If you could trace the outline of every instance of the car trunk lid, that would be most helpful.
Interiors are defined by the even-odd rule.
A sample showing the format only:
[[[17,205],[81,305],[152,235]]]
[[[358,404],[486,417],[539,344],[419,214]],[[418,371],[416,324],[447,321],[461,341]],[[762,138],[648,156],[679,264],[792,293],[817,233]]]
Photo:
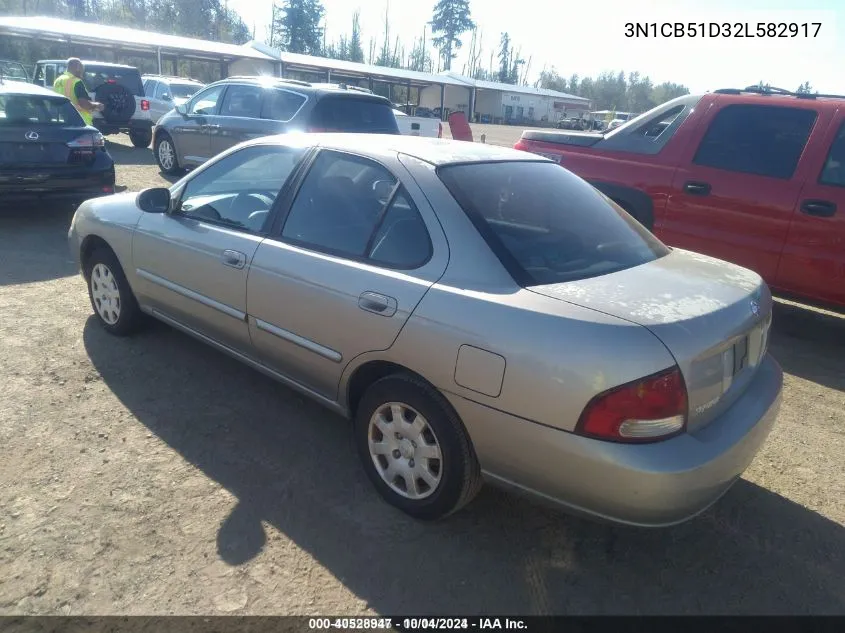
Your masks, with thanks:
[[[0,126],[0,169],[19,168],[24,169],[46,165],[65,165],[74,163],[71,159],[74,152],[67,143],[93,131],[76,127],[70,128],[59,126],[25,125],[15,126]]]
[[[685,380],[689,401],[688,430],[692,432],[705,426],[733,403],[748,386],[767,348],[772,306],[771,294],[759,276],[752,271],[703,255],[676,249],[669,254],[652,262],[603,276],[529,288],[534,292],[609,314],[646,327],[664,344],[676,360]]]

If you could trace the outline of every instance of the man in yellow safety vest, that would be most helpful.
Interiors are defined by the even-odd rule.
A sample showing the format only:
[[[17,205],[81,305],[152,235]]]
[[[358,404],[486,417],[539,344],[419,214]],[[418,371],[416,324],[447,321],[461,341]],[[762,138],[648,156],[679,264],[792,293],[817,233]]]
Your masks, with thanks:
[[[67,70],[55,80],[53,87],[55,91],[67,97],[78,111],[87,125],[93,125],[93,112],[101,111],[105,108],[103,104],[90,100],[87,90],[82,79],[84,67],[79,58],[70,58],[67,62]]]

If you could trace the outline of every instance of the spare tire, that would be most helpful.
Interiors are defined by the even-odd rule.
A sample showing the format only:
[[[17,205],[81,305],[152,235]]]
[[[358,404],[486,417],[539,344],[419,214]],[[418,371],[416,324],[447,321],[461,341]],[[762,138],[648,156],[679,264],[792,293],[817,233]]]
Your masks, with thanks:
[[[95,100],[105,105],[102,115],[106,122],[112,124],[123,124],[129,122],[135,112],[136,108],[135,97],[127,88],[118,84],[103,84],[95,91]]]

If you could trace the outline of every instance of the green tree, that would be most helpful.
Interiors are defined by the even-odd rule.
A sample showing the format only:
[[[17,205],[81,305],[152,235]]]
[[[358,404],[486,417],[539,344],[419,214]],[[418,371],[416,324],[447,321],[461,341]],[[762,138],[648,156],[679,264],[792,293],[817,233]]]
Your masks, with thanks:
[[[318,0],[285,0],[281,7],[274,7],[275,14],[271,28],[271,40],[273,44],[283,50],[295,53],[317,55],[321,54],[323,33],[321,24],[325,11],[322,3]]]
[[[796,93],[801,94],[811,94],[813,91],[811,84],[806,81],[800,85],[796,91]]]
[[[505,32],[501,36],[498,56],[499,60],[499,66],[498,81],[502,83],[508,83],[510,77],[511,61],[512,54],[511,50],[509,33]]]
[[[349,40],[349,60],[362,63],[364,60],[364,53],[361,40],[360,17],[360,11],[355,11],[353,15],[352,26],[352,31]]]
[[[456,56],[456,51],[462,47],[460,36],[475,27],[471,14],[468,0],[439,0],[434,8],[433,18],[430,23],[434,34],[433,44],[440,52],[443,62],[444,70],[450,70],[452,61]]]
[[[652,101],[655,105],[659,105],[675,98],[690,94],[689,89],[683,85],[670,82],[664,82],[654,87],[652,94]]]

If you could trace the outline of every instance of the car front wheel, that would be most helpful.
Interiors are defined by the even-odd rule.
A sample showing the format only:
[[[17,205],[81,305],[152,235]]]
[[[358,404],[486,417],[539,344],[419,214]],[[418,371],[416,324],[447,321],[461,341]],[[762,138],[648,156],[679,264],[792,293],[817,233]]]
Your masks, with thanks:
[[[117,336],[125,336],[135,331],[141,323],[143,316],[118,260],[111,250],[103,247],[96,249],[85,261],[85,277],[87,281],[90,301],[97,319],[106,331]]]
[[[427,384],[411,375],[395,374],[379,380],[369,387],[357,408],[354,424],[356,445],[364,468],[371,481],[385,500],[413,517],[426,520],[438,519],[459,510],[474,498],[482,484],[480,467],[469,438],[460,420],[440,393]]]
[[[178,173],[180,169],[177,158],[175,146],[171,137],[164,132],[157,136],[155,147],[155,155],[158,165],[163,173],[168,174],[173,174]]]

